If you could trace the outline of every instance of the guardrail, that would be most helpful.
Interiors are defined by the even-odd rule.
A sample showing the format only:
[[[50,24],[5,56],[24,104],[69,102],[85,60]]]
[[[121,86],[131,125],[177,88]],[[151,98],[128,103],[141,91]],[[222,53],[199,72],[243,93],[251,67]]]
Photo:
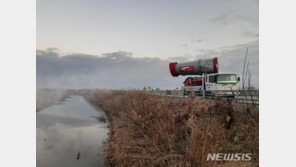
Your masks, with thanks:
[[[187,94],[185,94],[180,90],[154,90],[152,91],[146,91],[149,93],[156,95],[169,97],[182,98],[186,98],[189,96],[193,96],[197,98],[207,98],[205,99],[213,98],[228,99],[232,99],[236,100],[240,102],[250,103],[254,103],[258,104],[259,102],[259,90],[225,90],[209,91],[205,91],[204,97],[202,92],[191,92]]]

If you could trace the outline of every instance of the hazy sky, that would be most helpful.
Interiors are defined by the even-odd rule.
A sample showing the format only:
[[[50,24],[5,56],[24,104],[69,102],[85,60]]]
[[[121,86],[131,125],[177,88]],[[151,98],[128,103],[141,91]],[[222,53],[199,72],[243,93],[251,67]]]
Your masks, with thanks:
[[[253,41],[258,40],[258,0],[103,0],[37,0],[37,49],[45,49],[49,47],[55,47],[65,52],[85,53],[98,55],[99,54],[117,51],[124,51],[133,52],[135,57],[159,57],[164,58],[200,54],[199,50],[210,49],[217,49],[221,47],[248,43]]]
[[[244,56],[247,46],[249,50],[248,60],[250,64],[253,86],[259,87],[259,8],[258,0],[103,0],[37,0],[37,87],[89,88],[141,88],[145,86],[153,86],[163,88],[181,87],[184,77],[173,78],[170,74],[168,66],[169,61],[186,61],[206,58],[219,57],[219,71],[224,72],[242,73]]]

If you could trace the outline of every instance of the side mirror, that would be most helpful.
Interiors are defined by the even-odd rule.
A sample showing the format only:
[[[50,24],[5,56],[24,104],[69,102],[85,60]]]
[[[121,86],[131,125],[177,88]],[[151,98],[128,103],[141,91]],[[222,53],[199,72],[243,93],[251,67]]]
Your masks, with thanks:
[[[240,77],[236,78],[239,80],[237,81],[240,81]]]

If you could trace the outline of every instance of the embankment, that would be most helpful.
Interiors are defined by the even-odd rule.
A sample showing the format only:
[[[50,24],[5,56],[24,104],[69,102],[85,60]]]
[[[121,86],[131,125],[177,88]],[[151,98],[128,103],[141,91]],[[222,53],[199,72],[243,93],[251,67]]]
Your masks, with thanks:
[[[37,112],[48,107],[52,105],[57,104],[62,101],[63,101],[71,94],[69,90],[63,89],[38,89],[36,93],[36,110]]]
[[[106,166],[193,166],[214,167],[218,166],[227,167],[249,167],[258,166],[259,160],[259,114],[257,105],[253,105],[233,104],[230,102],[214,100],[202,100],[193,98],[183,99],[177,99],[150,95],[140,91],[107,91],[97,90],[85,94],[85,98],[93,104],[102,108],[108,116],[110,123],[110,135],[105,145]],[[207,161],[207,157],[208,153],[252,153],[251,161]]]

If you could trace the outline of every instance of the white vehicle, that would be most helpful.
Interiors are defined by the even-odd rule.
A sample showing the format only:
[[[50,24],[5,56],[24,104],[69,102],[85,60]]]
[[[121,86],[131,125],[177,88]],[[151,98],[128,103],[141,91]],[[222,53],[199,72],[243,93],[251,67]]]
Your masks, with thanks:
[[[235,96],[235,95],[234,91],[238,90],[238,82],[240,81],[240,77],[236,74],[232,73],[213,73],[211,74],[207,74],[203,77],[204,76],[189,77],[183,82],[185,86],[182,86],[182,89],[183,95],[188,95],[193,92],[198,95],[202,95],[203,87],[202,89],[203,85],[206,95],[215,96],[222,95]]]

